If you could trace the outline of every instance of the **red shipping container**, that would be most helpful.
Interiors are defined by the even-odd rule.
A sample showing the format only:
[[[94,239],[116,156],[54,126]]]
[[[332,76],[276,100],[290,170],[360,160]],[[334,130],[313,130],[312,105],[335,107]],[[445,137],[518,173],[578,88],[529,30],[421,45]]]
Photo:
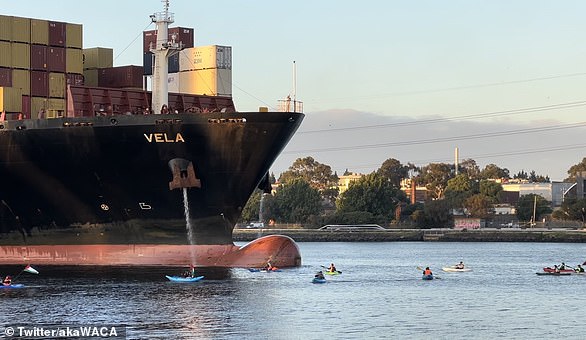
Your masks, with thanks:
[[[12,87],[12,70],[9,68],[0,68],[0,87]]]
[[[22,99],[22,109],[23,119],[30,119],[31,117],[31,101],[29,96],[24,96],[23,94]]]
[[[182,43],[184,48],[194,47],[194,28],[173,27],[168,29],[168,38],[170,43],[173,35],[175,35],[175,41]],[[150,52],[151,42],[153,48],[156,47],[157,31],[155,30],[151,30],[149,31],[143,31],[143,52]]]
[[[66,56],[65,53],[65,48],[59,47],[47,47],[47,62],[48,68],[47,66],[48,71],[53,72],[60,72],[65,73],[66,70],[65,65]]]
[[[31,77],[30,75],[31,85],[31,96],[40,97],[48,97],[49,91],[49,81],[48,72],[42,71],[31,71]]]
[[[30,52],[31,58],[30,64],[31,70],[47,70],[47,46],[43,45],[32,44],[30,48]]]
[[[139,66],[130,65],[126,66],[98,69],[98,87],[124,88],[142,88],[143,72],[143,67]]]
[[[66,23],[60,22],[52,22],[52,21],[48,23],[49,29],[49,45],[52,46],[65,47],[66,37]]]
[[[76,86],[83,86],[84,84],[84,76],[80,74],[75,74],[70,73],[66,74],[66,79],[67,85]]]

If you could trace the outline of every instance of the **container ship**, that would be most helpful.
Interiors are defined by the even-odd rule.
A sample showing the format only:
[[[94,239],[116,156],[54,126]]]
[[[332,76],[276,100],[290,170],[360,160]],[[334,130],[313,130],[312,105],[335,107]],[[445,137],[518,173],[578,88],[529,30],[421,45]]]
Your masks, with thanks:
[[[144,32],[143,66],[112,67],[112,50],[105,48],[82,49],[82,25],[0,15],[0,254],[0,265],[36,263],[43,265],[134,265],[237,267],[259,267],[267,264],[284,267],[301,265],[300,249],[291,238],[280,235],[262,237],[243,246],[233,245],[232,232],[250,195],[257,189],[270,190],[267,171],[303,121],[302,102],[282,100],[277,111],[260,108],[258,112],[237,112],[231,97],[231,48],[226,46],[193,47],[193,30],[168,27],[174,20],[167,0],[162,11],[150,16],[158,29]],[[152,77],[152,91],[146,91],[145,81]]]

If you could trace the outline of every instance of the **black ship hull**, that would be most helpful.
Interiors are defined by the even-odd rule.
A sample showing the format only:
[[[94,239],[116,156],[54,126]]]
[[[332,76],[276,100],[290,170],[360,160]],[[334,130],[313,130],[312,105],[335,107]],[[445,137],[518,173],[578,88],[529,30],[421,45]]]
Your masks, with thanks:
[[[84,118],[66,118],[2,122],[0,129],[0,246],[71,245],[130,245],[134,244],[219,245],[232,245],[232,231],[250,195],[264,179],[271,165],[297,129],[305,116],[300,113],[268,112],[220,113],[153,115],[127,115]],[[184,198],[187,202],[189,221],[193,231],[191,240],[187,238]]]

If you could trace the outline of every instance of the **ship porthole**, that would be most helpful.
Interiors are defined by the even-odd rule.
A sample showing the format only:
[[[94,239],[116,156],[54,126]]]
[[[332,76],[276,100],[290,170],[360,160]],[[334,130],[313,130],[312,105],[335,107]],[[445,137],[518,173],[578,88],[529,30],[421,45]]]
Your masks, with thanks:
[[[107,211],[109,210],[109,206],[106,204],[101,204],[100,206],[102,210]]]
[[[4,125],[0,125],[0,129],[4,129]]]
[[[113,125],[117,125],[118,122],[117,119],[113,118],[111,119],[110,120],[111,124]]]

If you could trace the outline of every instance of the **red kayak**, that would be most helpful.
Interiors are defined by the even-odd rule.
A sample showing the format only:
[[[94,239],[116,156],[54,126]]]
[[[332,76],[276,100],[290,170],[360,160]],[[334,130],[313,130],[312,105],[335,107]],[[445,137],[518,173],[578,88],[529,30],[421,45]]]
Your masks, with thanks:
[[[556,269],[549,267],[544,267],[543,270],[545,272],[552,273],[556,271]],[[572,269],[562,269],[564,270],[559,270],[560,273],[572,273],[576,272]]]

